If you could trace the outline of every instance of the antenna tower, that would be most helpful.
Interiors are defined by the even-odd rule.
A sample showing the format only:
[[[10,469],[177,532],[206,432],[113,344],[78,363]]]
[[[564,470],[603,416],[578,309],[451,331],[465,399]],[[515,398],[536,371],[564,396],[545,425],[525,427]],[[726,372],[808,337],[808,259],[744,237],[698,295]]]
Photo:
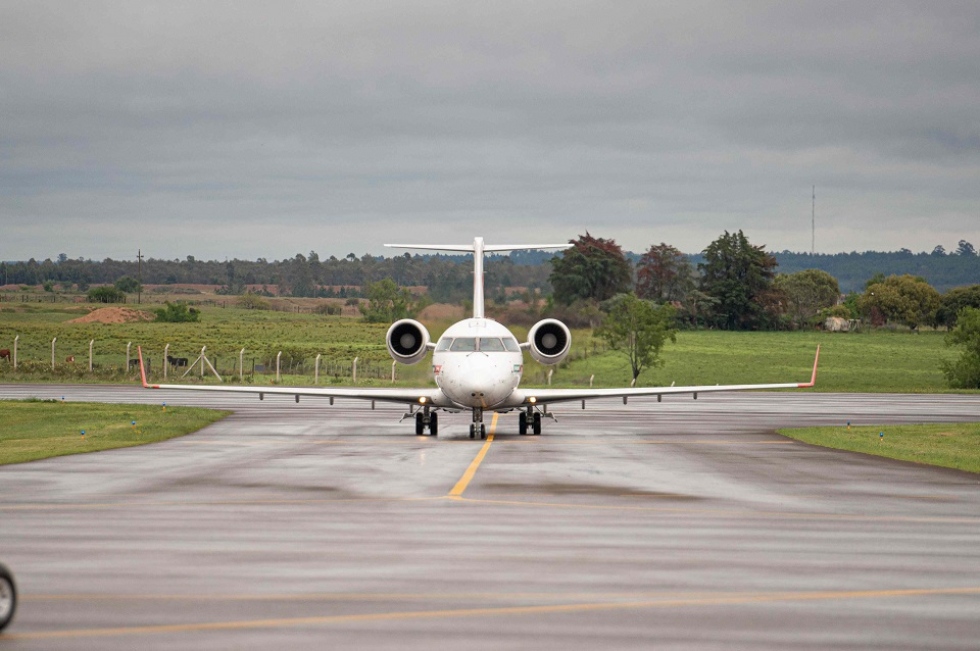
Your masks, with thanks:
[[[815,184],[812,188],[812,197],[811,220],[811,255],[815,255]]]

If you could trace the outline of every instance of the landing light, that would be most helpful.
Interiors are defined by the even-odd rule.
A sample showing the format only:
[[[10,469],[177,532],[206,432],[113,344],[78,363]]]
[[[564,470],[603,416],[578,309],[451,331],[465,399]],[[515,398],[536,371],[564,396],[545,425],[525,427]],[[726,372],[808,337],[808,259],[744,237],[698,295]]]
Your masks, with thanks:
[[[534,396],[528,398],[528,402],[532,404],[535,404],[536,402],[536,397],[532,397]]]
[[[418,401],[419,403],[424,405],[427,401],[427,398],[423,396],[424,397],[420,397]]]

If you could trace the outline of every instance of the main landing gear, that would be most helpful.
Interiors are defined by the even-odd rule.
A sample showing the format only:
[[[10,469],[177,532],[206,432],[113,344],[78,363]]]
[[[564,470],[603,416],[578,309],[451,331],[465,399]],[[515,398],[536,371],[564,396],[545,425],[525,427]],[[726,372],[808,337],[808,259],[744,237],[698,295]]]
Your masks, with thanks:
[[[430,411],[427,406],[421,411],[417,412],[415,416],[415,427],[417,436],[423,436],[427,427],[431,436],[438,436],[438,413],[434,411]]]
[[[533,435],[540,435],[542,428],[542,413],[533,411],[533,407],[528,407],[526,411],[521,411],[519,415],[519,435],[526,435],[528,432],[529,424]]]

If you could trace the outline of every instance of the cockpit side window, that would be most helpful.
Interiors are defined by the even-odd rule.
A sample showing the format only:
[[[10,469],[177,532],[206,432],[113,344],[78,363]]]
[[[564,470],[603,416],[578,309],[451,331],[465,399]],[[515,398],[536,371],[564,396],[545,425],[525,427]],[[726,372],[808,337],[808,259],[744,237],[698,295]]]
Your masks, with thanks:
[[[453,341],[452,338],[445,337],[439,340],[437,347],[436,346],[435,352],[442,352],[450,350],[450,347]]]
[[[481,337],[479,340],[479,349],[483,352],[503,352],[505,349],[501,339],[493,337]]]
[[[513,338],[509,337],[505,337],[503,340],[504,348],[509,352],[521,352],[521,348],[517,341]]]
[[[476,351],[476,339],[472,337],[460,337],[453,340],[450,350],[454,352],[472,352]]]

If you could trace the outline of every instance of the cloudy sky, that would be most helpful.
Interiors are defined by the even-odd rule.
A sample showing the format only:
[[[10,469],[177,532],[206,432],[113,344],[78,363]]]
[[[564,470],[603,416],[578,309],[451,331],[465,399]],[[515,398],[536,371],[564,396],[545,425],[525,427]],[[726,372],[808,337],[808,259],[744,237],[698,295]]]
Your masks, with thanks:
[[[638,252],[662,241],[695,253],[726,230],[743,230],[752,242],[774,250],[811,250],[811,187],[815,185],[817,252],[948,248],[963,238],[980,246],[980,3],[918,2],[487,2],[12,2],[0,0],[0,260],[69,257],[133,259],[138,249],[155,258],[278,259],[314,250],[322,257],[384,252],[384,241],[462,243],[479,234],[496,243],[567,241],[588,230]]]

